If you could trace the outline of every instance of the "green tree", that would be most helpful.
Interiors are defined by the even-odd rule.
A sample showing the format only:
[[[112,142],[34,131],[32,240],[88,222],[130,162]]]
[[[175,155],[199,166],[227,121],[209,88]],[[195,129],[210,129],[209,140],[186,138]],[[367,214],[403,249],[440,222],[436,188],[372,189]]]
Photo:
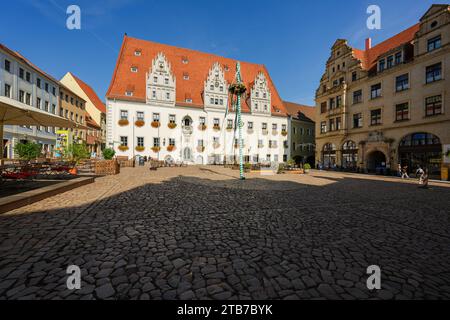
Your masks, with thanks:
[[[68,149],[68,155],[71,159],[72,160],[78,163],[81,160],[88,159],[90,158],[90,154],[87,147],[84,143],[80,144],[75,143],[71,145],[70,145]]]
[[[29,161],[38,158],[41,154],[42,147],[41,144],[36,143],[32,142],[28,142],[26,143],[18,143],[14,148],[15,153],[19,156],[20,159]]]
[[[114,150],[110,148],[105,148],[107,149],[104,149],[102,153],[103,153],[103,156],[105,160],[112,160],[115,155],[115,151]]]

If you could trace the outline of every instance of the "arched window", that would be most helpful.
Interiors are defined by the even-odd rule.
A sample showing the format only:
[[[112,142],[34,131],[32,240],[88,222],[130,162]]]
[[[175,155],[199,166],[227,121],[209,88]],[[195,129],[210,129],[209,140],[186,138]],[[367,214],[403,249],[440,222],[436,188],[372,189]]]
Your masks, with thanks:
[[[331,168],[335,166],[336,162],[336,147],[335,145],[331,143],[328,143],[324,145],[322,155],[323,164],[325,168]]]
[[[420,132],[411,134],[403,138],[400,142],[398,151],[399,157],[399,163],[403,166],[408,166],[409,172],[414,172],[419,166],[424,169],[428,169],[431,176],[438,178],[440,177],[440,173],[442,160],[442,146],[439,137],[429,133]]]
[[[343,168],[347,169],[354,170],[357,168],[358,155],[358,149],[356,143],[353,141],[349,140],[344,143],[342,147],[342,164]]]

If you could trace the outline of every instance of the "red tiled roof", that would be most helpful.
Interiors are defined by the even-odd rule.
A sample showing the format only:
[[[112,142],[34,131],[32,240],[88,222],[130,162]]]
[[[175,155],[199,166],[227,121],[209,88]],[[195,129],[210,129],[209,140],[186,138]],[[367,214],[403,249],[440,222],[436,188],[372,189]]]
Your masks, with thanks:
[[[86,123],[87,127],[91,128],[100,129],[101,129],[101,128],[89,114],[87,114],[86,117]]]
[[[299,112],[301,113],[312,121],[315,121],[316,114],[316,110],[314,106],[308,106],[290,102],[283,101],[284,105],[287,112],[290,116],[297,117],[297,116]]]
[[[70,73],[73,77],[80,87],[89,98],[96,108],[100,111],[104,113],[106,113],[106,107],[105,105],[98,96],[95,92],[90,86],[74,75],[75,74]]]
[[[146,73],[150,71],[153,59],[162,51],[171,65],[171,70],[176,78],[176,105],[203,108],[204,103],[202,94],[204,90],[204,84],[210,70],[215,62],[220,63],[225,74],[225,78],[229,84],[234,82],[237,61],[235,60],[193,50],[176,47],[138,39],[129,37],[125,35],[112,79],[106,97],[112,99],[146,102]],[[264,65],[241,62],[241,71],[242,79],[249,93],[251,86],[259,72],[263,72],[267,78],[272,98],[272,115],[286,116],[283,103]],[[126,90],[130,85],[135,87],[132,98],[125,95]],[[249,98],[242,105],[243,112],[250,112]],[[131,66],[138,66],[138,72],[134,73],[130,71]],[[184,74],[189,74],[189,80],[182,79]],[[186,103],[186,97],[192,98],[192,103]],[[135,51],[141,51],[141,56],[135,56]],[[224,66],[228,66],[229,71],[224,71]],[[183,60],[188,60],[188,63],[183,63]]]
[[[353,49],[353,53],[355,57],[362,62],[363,69],[368,70],[375,66],[380,56],[413,40],[416,34],[420,28],[420,23],[415,25],[386,40],[370,49],[366,50]]]

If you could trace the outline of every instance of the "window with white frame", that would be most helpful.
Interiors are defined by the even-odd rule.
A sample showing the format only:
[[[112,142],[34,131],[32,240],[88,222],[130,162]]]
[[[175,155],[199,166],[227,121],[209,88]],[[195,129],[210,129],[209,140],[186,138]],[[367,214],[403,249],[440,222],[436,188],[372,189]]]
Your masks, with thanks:
[[[126,136],[121,136],[120,138],[121,146],[128,146],[128,137]]]
[[[138,121],[144,121],[144,112],[140,111],[137,111],[136,116]]]
[[[137,146],[140,147],[144,147],[144,137],[137,137]]]
[[[170,123],[174,124],[176,121],[176,116],[172,114],[170,115],[169,116],[169,123]]]
[[[153,115],[153,121],[158,122],[160,121],[160,114],[158,113],[153,113],[152,117]]]
[[[126,110],[121,110],[120,112],[120,116],[121,120],[128,120],[128,111]]]

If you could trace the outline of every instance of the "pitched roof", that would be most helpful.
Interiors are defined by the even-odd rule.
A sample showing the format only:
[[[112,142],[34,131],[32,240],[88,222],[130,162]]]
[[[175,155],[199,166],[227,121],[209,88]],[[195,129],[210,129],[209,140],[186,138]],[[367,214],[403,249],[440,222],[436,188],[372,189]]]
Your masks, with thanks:
[[[283,101],[286,110],[288,114],[289,115],[295,118],[299,118],[297,117],[301,116],[305,117],[308,120],[315,122],[316,112],[316,108],[313,106],[308,106],[295,103],[291,102]]]
[[[125,35],[110,85],[106,97],[112,99],[146,102],[146,73],[150,70],[153,59],[162,51],[171,65],[171,69],[176,79],[176,105],[203,108],[204,104],[203,98],[204,84],[208,76],[209,71],[215,62],[220,63],[225,74],[226,81],[230,84],[234,82],[237,60],[197,51],[133,38]],[[263,72],[268,81],[272,99],[272,115],[286,115],[282,101],[264,65],[241,62],[241,71],[242,79],[249,92],[258,73]],[[242,105],[243,112],[250,112],[249,98]],[[125,93],[130,86],[134,86],[133,97],[126,96]],[[131,66],[138,67],[138,72],[134,73],[130,71]],[[183,80],[183,74],[189,74],[189,80]],[[134,54],[137,49],[142,53],[139,57]],[[192,103],[186,103],[186,97],[192,98]],[[182,63],[187,59],[189,63]],[[229,71],[224,70],[226,65]]]
[[[98,110],[104,113],[106,113],[106,107],[105,105],[98,96],[95,92],[90,86],[74,75],[74,74],[70,73],[70,74],[78,84],[83,91],[88,97],[94,105]]]
[[[18,52],[8,48],[8,47],[1,43],[0,44],[0,49],[4,50],[6,52],[10,55],[19,60],[26,65],[33,69],[37,72],[51,80],[60,85],[60,82],[56,79],[47,73],[45,72],[35,65],[21,54]]]
[[[384,54],[409,42],[413,41],[415,35],[419,30],[421,24],[418,23],[394,36],[367,50],[361,50],[353,48],[353,53],[355,57],[362,62],[363,69],[368,70],[376,65],[379,57]]]
[[[100,129],[101,129],[101,128],[89,114],[87,114],[86,117],[85,122],[86,120],[86,125],[91,128]]]

